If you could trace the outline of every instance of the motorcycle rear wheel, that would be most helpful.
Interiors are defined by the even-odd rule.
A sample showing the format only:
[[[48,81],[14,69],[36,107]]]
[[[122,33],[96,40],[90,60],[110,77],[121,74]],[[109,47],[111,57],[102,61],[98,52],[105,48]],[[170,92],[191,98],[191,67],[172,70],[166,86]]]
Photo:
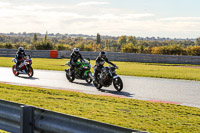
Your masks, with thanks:
[[[19,75],[19,72],[15,71],[15,69],[16,65],[13,65],[12,70],[14,75],[17,76]]]
[[[120,92],[123,88],[123,83],[120,77],[119,77],[115,79],[113,79],[113,84],[115,89]]]
[[[73,82],[75,79],[75,75],[73,73],[70,77],[69,73],[69,69],[67,70],[66,71],[66,78],[67,78],[69,82]]]
[[[33,70],[33,68],[32,67],[28,67],[28,72],[27,73],[29,77],[32,77],[34,73]]]
[[[90,77],[90,75],[92,73],[88,73],[88,75],[85,79],[85,80],[89,85],[93,80],[94,79]]]
[[[102,87],[103,86],[95,81],[93,81],[94,86],[95,86],[99,91]]]
[[[91,83],[93,79],[92,79],[89,77],[88,77],[85,79],[88,84],[90,84]]]

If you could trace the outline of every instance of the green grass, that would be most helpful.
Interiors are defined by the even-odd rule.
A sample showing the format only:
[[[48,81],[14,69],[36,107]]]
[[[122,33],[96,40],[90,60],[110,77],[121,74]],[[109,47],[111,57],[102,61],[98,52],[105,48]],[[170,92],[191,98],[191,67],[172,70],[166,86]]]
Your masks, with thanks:
[[[3,130],[0,129],[0,133],[10,133]]]
[[[166,78],[174,79],[178,79],[195,80],[200,81],[200,66],[199,64],[199,68],[195,68],[185,67],[188,66],[196,66],[194,65],[185,65],[169,64],[149,63],[126,62],[114,62],[116,61],[112,62],[115,63],[119,68],[120,69],[116,72],[120,75],[139,76],[147,77]],[[33,67],[34,69],[53,70],[63,71],[65,69],[69,67],[63,65],[70,59],[51,59],[37,58],[33,58]],[[0,57],[0,66],[9,67],[11,67],[13,63],[11,60],[13,58],[5,57]],[[91,62],[92,66],[96,63],[92,60]],[[93,73],[93,69],[91,69],[92,71]]]
[[[11,85],[0,83],[0,95],[1,99],[7,100],[24,104],[31,105],[50,110],[68,114],[90,119],[98,121],[112,124],[124,127],[156,133],[170,133],[174,132],[189,133],[189,132],[196,133],[200,133],[200,109],[198,108],[189,107],[177,105],[160,103],[152,103],[150,102],[131,99],[109,97],[73,92],[61,90],[43,89],[44,88],[31,87]]]

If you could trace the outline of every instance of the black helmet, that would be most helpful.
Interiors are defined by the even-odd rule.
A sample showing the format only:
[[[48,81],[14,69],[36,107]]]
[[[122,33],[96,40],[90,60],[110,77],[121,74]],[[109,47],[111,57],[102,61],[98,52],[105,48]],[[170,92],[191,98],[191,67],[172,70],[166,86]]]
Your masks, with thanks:
[[[78,54],[79,53],[79,49],[78,48],[74,48],[73,51],[73,53]]]
[[[24,52],[24,48],[23,47],[19,47],[18,50],[20,52]]]
[[[100,57],[105,59],[107,55],[108,54],[104,51],[101,51],[99,54]]]

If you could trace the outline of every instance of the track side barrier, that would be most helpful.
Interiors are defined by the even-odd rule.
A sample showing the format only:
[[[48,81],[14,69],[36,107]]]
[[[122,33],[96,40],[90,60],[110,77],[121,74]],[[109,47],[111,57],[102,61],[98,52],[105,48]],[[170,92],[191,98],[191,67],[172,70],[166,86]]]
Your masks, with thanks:
[[[200,56],[194,56],[176,55],[159,55],[145,54],[127,53],[108,52],[107,55],[109,59],[109,60],[116,61],[135,62],[154,63],[160,63],[179,64],[193,64],[200,65]],[[72,51],[66,51],[48,50],[25,50],[27,54],[31,55],[31,57],[36,58],[70,58],[70,55]],[[17,50],[18,49],[0,49],[0,57],[15,57]],[[82,54],[84,58],[89,58],[93,60],[99,55],[99,52],[85,51],[81,51],[80,53]]]
[[[195,64],[200,65],[200,56],[194,56],[176,55],[161,55],[145,54],[127,53],[108,52],[107,52],[107,58],[108,56],[109,60],[116,61],[133,62],[153,63],[161,63],[178,64]],[[84,58],[96,59],[99,54],[99,52],[85,51],[80,51],[80,52]],[[71,51],[59,51],[61,56],[61,58],[69,58],[71,53]]]
[[[43,109],[16,103],[3,100],[0,100],[0,129],[10,132],[15,133],[145,133],[147,132],[142,132],[137,130],[126,128],[104,123],[86,119],[74,116],[51,111]]]

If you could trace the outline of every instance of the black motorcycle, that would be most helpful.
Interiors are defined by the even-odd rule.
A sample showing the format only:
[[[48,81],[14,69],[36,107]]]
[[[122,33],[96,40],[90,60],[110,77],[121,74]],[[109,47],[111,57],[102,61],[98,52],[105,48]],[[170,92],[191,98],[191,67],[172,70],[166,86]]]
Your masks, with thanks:
[[[114,87],[117,91],[121,91],[123,88],[123,83],[121,79],[116,73],[116,71],[115,70],[119,67],[110,66],[108,67],[106,67],[102,68],[102,69],[101,73],[98,73],[97,80],[98,81],[93,81],[94,86],[98,89],[100,89],[104,86],[105,87],[109,87],[113,82]]]

